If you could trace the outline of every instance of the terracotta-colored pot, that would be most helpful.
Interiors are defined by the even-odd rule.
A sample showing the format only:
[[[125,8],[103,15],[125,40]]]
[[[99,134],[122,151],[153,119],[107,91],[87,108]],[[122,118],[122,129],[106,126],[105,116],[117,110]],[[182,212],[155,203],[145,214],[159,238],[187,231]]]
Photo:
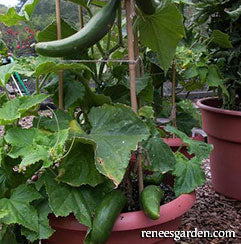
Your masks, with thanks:
[[[173,152],[176,152],[183,143],[181,139],[179,138],[163,138],[163,141],[171,148]],[[185,145],[183,145],[180,151],[181,153],[189,159],[190,159],[195,156],[193,154],[191,155],[188,153],[187,148]],[[204,138],[200,135],[198,135],[194,137],[191,139],[198,141],[204,141]]]
[[[123,244],[127,243],[136,244],[159,244],[157,243],[165,244],[169,244],[174,243],[173,239],[167,238],[141,238],[141,231],[173,231],[177,230],[181,222],[182,215],[187,212],[193,205],[195,201],[196,197],[194,192],[190,194],[184,194],[172,201],[168,203],[161,206],[160,211],[160,219],[155,221],[150,219],[145,215],[143,211],[139,211],[127,213],[122,213],[117,219],[115,223],[110,237],[106,244]],[[57,218],[52,215],[50,218],[50,224],[56,231],[52,237],[48,240],[41,242],[44,244],[79,244],[83,243],[87,228],[84,226],[78,223],[74,216],[70,216],[66,218]]]
[[[212,153],[210,158],[212,181],[214,188],[217,192],[221,193],[226,196],[239,200],[241,200],[241,112],[237,111],[226,110],[218,108],[222,103],[216,98],[206,98],[198,101],[197,104],[202,110],[202,121],[203,129],[208,135],[208,142],[214,145],[214,149]]]

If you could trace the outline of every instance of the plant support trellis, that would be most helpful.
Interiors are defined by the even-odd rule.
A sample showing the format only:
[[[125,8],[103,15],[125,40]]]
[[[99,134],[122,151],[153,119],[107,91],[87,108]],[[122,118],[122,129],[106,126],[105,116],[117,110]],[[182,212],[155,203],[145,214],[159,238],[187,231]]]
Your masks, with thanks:
[[[131,0],[125,0],[126,17],[127,27],[128,49],[128,59],[122,59],[124,60],[116,59],[110,59],[88,60],[69,60],[66,62],[83,63],[107,63],[111,62],[116,63],[129,63],[130,82],[131,99],[131,104],[133,111],[137,112],[137,108],[136,87],[136,71],[139,72],[141,71],[137,71],[137,68],[140,69],[138,64],[140,59],[139,56],[136,56],[135,53],[138,55],[138,51],[137,53],[134,46],[133,31],[132,23],[133,9],[133,1]],[[60,4],[60,0],[56,0],[55,2],[56,6],[56,13],[57,29],[57,33],[58,39],[61,39],[61,17]],[[59,106],[62,110],[64,106],[63,101],[63,76],[62,72],[60,72],[59,77]],[[138,42],[137,35],[135,35],[135,42]]]
[[[119,60],[117,59],[108,59],[92,60],[70,60],[67,62],[84,63],[107,63],[111,62],[116,63],[116,62],[121,63],[129,63],[130,84],[130,88],[131,106],[134,112],[137,113],[138,107],[136,92],[136,78],[139,78],[141,73],[140,66],[140,60],[138,46],[138,35],[136,31],[134,34],[133,27],[134,5],[133,0],[125,0],[125,6],[127,31],[128,49],[128,59]],[[138,172],[139,192],[141,193],[144,187],[143,182],[142,157],[142,148],[140,142],[138,145],[138,151],[137,162]],[[56,13],[57,29],[57,33],[58,39],[61,39],[61,17],[60,4],[60,0],[56,0]],[[64,108],[63,95],[63,72],[59,72],[59,108],[62,109]],[[83,27],[83,18],[81,9],[79,7],[80,21],[80,28]],[[138,102],[141,103],[141,101]]]

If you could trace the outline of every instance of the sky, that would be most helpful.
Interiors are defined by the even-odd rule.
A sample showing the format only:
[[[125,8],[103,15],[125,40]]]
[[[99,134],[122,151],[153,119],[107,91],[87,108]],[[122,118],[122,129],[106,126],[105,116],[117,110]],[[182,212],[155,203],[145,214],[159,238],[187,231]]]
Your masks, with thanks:
[[[0,4],[2,4],[8,6],[15,6],[18,2],[18,0],[0,0]]]

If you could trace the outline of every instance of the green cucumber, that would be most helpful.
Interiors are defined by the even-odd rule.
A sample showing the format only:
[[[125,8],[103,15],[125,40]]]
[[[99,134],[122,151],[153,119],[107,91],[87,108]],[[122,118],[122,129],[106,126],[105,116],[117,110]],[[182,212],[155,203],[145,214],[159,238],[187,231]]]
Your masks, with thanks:
[[[106,195],[98,207],[97,206],[96,214],[93,221],[93,227],[90,236],[91,243],[96,244],[105,244],[108,239],[116,219],[125,205],[126,205],[127,201],[124,195],[121,191],[117,190],[115,190],[110,193]]]
[[[160,4],[160,0],[136,0],[136,5],[137,3],[138,9],[139,7],[141,11],[148,15],[151,15],[155,13],[156,9]]]
[[[145,187],[143,191],[141,193],[141,203],[144,211],[147,216],[154,220],[155,220],[159,219],[160,215],[160,204],[164,197],[164,194],[162,190],[159,186],[154,185],[150,185],[146,187]]]
[[[44,56],[55,57],[64,57],[72,55],[82,51],[83,50],[92,46],[98,42],[106,35],[113,25],[116,17],[116,13],[121,1],[122,0],[110,0],[96,15],[92,17],[90,21],[86,24],[87,25],[75,34],[71,36],[61,40],[46,42],[41,42],[36,44],[35,48],[38,53]]]
[[[159,173],[160,172],[156,172],[150,175],[147,175],[144,179],[144,183],[148,185],[160,185],[163,179],[163,174]]]

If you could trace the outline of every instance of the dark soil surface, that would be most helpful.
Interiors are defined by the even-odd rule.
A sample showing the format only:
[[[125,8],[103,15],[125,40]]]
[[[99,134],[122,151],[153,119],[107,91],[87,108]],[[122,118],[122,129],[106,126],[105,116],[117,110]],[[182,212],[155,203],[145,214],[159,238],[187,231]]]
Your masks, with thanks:
[[[179,229],[181,231],[186,231],[190,230],[192,231],[196,228],[201,231],[222,231],[231,230],[236,233],[236,238],[198,238],[188,239],[183,238],[180,242],[176,242],[182,244],[190,243],[197,244],[219,244],[234,243],[241,244],[241,201],[234,200],[226,197],[220,194],[215,192],[212,186],[211,181],[211,176],[210,171],[209,160],[203,162],[203,167],[207,178],[207,182],[204,186],[197,189],[196,194],[197,198],[195,204],[191,210],[183,217],[182,224]]]

